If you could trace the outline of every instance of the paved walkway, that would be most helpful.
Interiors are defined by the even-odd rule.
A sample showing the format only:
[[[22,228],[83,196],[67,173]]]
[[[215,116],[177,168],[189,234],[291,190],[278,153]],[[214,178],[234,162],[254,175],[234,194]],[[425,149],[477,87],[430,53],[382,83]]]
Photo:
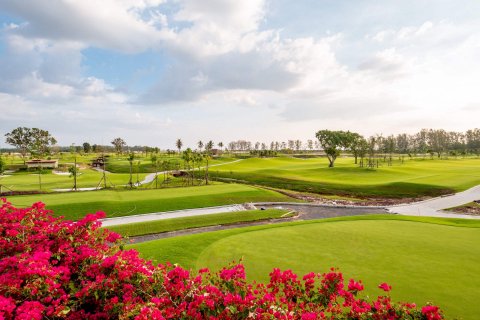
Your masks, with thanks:
[[[120,225],[132,223],[153,221],[174,218],[196,216],[229,212],[244,211],[246,210],[244,206],[235,204],[236,205],[231,205],[212,207],[192,209],[179,210],[175,211],[152,213],[134,215],[122,217],[110,218],[102,219],[102,226],[105,227],[115,225]]]
[[[342,216],[348,216],[368,214],[382,214],[386,213],[386,210],[382,208],[377,208],[345,207],[339,208],[322,205],[287,203],[275,204],[272,203],[268,204],[249,204],[247,207],[254,205],[258,208],[262,207],[269,208],[277,208],[295,211],[299,214],[294,217],[262,220],[260,221],[242,222],[233,224],[209,226],[168,232],[132,237],[131,239],[133,243],[137,243],[185,235],[238,228],[281,223],[292,221],[300,221],[320,219]]]
[[[393,206],[387,208],[389,212],[405,215],[438,217],[457,218],[476,219],[480,219],[480,216],[453,213],[443,210],[462,205],[476,200],[480,200],[480,185],[479,185],[465,191],[457,193],[453,195],[445,196],[408,204]]]
[[[119,225],[131,223],[151,221],[174,218],[193,216],[197,216],[220,213],[243,211],[262,207],[269,208],[274,208],[285,209],[298,212],[302,214],[302,220],[308,220],[334,217],[366,214],[387,213],[385,209],[379,207],[375,208],[355,207],[336,207],[320,205],[289,203],[261,203],[257,204],[238,204],[203,208],[189,209],[166,212],[151,213],[111,218],[102,219],[102,226],[106,226]]]

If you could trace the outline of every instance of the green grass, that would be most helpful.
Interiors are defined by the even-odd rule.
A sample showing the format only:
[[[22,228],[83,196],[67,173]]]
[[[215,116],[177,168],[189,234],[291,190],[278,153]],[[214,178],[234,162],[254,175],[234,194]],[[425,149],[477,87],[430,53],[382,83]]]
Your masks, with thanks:
[[[257,221],[280,218],[288,213],[288,210],[271,209],[266,210],[252,210],[214,214],[168,219],[114,226],[107,227],[110,230],[116,232],[124,236],[135,236],[173,231],[216,225],[225,225],[244,222],[250,222]]]
[[[111,156],[108,160],[106,166],[106,170],[115,173],[129,173],[130,168],[130,164],[126,156],[118,157],[120,156]],[[152,164],[150,157],[140,157],[136,156],[138,157],[133,161],[133,172],[137,172],[137,170],[142,173],[151,173],[156,172],[156,168],[154,164]],[[176,163],[178,163],[182,169],[184,161],[177,155],[173,156],[158,156],[159,161],[169,161],[171,166],[170,170],[172,170]],[[212,165],[219,164],[236,160],[231,158],[225,157],[220,157],[209,160],[209,164]],[[158,171],[163,171],[161,164],[158,168]],[[202,166],[206,165],[204,163]]]
[[[249,280],[265,281],[273,268],[290,269],[300,274],[311,272],[325,272],[330,266],[339,267],[345,276],[363,280],[371,297],[381,292],[375,286],[384,281],[394,286],[393,295],[394,300],[413,301],[420,304],[430,301],[442,306],[449,318],[476,319],[480,311],[477,300],[480,295],[480,278],[477,273],[480,268],[480,220],[449,219],[384,215],[339,218],[235,229],[166,239],[133,245],[145,257],[159,262],[169,261],[193,268],[209,267],[215,270],[234,260],[244,259]]]
[[[406,160],[403,164],[397,160],[393,166],[384,165],[374,170],[359,167],[354,164],[353,158],[338,158],[335,168],[328,168],[328,161],[324,158],[316,158],[304,159],[281,157],[279,158],[253,158],[215,168],[211,173],[225,179],[235,179],[255,184],[264,185],[277,188],[324,194],[331,194],[357,196],[396,197],[434,196],[464,190],[480,183],[480,159],[422,160],[424,159]]]
[[[62,215],[69,219],[80,219],[87,213],[102,211],[106,212],[107,217],[112,217],[146,213],[215,206],[248,202],[273,201],[290,201],[291,199],[276,192],[243,185],[219,183],[207,186],[163,189],[137,190],[107,190],[84,192],[76,192],[8,197],[9,201],[18,206],[28,206],[35,202],[40,201],[44,202],[48,209],[53,210],[56,215]]]
[[[46,170],[48,173],[41,174],[41,190],[37,172],[33,171],[20,171],[7,176],[0,177],[0,183],[9,188],[15,191],[35,190],[50,191],[54,189],[65,189],[73,187],[73,178],[69,177],[69,175],[58,175]],[[96,187],[102,177],[102,173],[91,169],[82,169],[77,177],[77,188]],[[126,185],[129,180],[129,174],[116,174],[106,173],[109,188],[112,186],[120,187]],[[144,180],[145,174],[139,174],[139,181]],[[136,183],[137,176],[133,174],[133,182]]]

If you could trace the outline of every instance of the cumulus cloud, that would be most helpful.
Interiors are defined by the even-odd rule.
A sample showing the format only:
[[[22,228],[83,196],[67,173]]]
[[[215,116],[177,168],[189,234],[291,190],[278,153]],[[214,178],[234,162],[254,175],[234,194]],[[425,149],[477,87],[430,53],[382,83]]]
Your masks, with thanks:
[[[384,121],[392,126],[396,119],[404,124],[421,116],[426,127],[429,121],[447,119],[453,111],[457,114],[475,113],[480,97],[477,88],[480,78],[480,24],[473,20],[463,22],[433,19],[426,14],[422,22],[412,25],[384,25],[366,30],[345,30],[335,33],[316,33],[305,31],[302,36],[285,36],[282,30],[268,27],[269,6],[275,5],[264,0],[237,1],[233,0],[85,0],[81,1],[51,0],[21,1],[5,0],[0,2],[0,9],[20,18],[20,22],[5,24],[0,35],[4,48],[0,56],[0,93],[0,108],[15,102],[26,112],[42,112],[67,118],[76,123],[112,118],[111,131],[122,128],[162,127],[179,119],[193,128],[201,118],[208,122],[213,133],[222,125],[226,127],[252,121],[248,116],[272,121],[270,126],[302,122],[302,131],[320,125],[339,125],[343,122],[352,126],[352,130],[365,128],[360,122]],[[126,94],[104,79],[88,74],[84,50],[93,47],[134,56],[147,51],[168,58],[168,63],[153,77],[154,84],[144,90]],[[346,62],[340,54],[342,50],[357,58]],[[217,119],[219,114],[229,121]],[[428,116],[433,113],[443,116]]]
[[[0,9],[22,17],[26,21],[17,28],[16,32],[24,37],[33,38],[41,38],[62,41],[75,41],[104,48],[109,48],[126,52],[140,52],[149,47],[151,43],[160,38],[160,32],[141,18],[141,13],[151,7],[157,6],[164,1],[127,1],[105,0],[101,1],[89,0],[76,1],[54,0],[24,1],[6,0],[0,3]]]

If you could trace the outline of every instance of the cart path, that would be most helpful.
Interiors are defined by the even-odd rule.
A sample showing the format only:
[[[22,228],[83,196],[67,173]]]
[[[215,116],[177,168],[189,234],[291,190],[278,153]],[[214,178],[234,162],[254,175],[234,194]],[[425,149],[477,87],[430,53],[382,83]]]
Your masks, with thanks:
[[[153,221],[167,219],[185,217],[197,216],[230,212],[243,211],[247,210],[244,205],[237,204],[233,204],[235,205],[230,205],[211,207],[191,209],[180,210],[164,212],[151,213],[134,215],[119,217],[102,219],[102,226],[105,227],[116,225],[120,225],[133,223]]]
[[[462,205],[476,200],[480,200],[480,185],[479,185],[452,195],[444,196],[422,201],[413,203],[387,207],[389,212],[405,215],[438,217],[453,218],[480,219],[480,216],[453,213],[443,210]]]
[[[167,171],[159,171],[161,172],[157,172],[149,174],[144,178],[144,180],[139,182],[138,185],[142,185],[147,184],[153,182],[156,176],[159,175],[163,174]],[[242,161],[244,159],[240,159],[232,161],[218,164],[210,165],[209,164],[209,168],[230,164]],[[206,167],[200,167],[200,169],[204,169]]]
[[[340,207],[334,207],[322,205],[317,205],[293,203],[285,203],[277,204],[272,203],[268,204],[255,204],[259,207],[285,209],[297,212],[296,217],[273,219],[268,219],[259,221],[243,222],[225,225],[215,225],[211,226],[187,229],[133,237],[129,238],[134,243],[138,243],[161,239],[169,238],[178,236],[196,234],[207,232],[223,230],[246,227],[263,225],[281,223],[293,221],[301,221],[321,219],[343,216],[349,216],[371,214],[384,214],[388,212],[383,208]],[[251,207],[253,203],[246,206]]]

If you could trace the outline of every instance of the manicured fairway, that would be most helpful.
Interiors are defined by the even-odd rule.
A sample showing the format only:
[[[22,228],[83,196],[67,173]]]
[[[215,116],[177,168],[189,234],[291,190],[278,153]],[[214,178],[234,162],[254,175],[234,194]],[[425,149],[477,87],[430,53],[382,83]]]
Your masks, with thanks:
[[[15,191],[34,190],[40,190],[39,178],[37,173],[33,171],[29,172],[25,172],[15,173],[12,175],[0,177],[0,183],[9,188]],[[69,175],[59,175],[49,172],[41,175],[41,191],[49,191],[53,189],[67,189],[73,187],[73,178],[69,177]],[[102,173],[91,169],[80,170],[80,172],[77,178],[77,188],[97,187],[102,177]],[[116,174],[106,173],[107,179],[108,187],[116,186],[118,187],[126,185],[129,180],[129,174]],[[139,181],[143,180],[146,174],[139,174]],[[133,177],[133,181],[135,184],[137,177],[136,173]]]
[[[353,158],[341,158],[337,160],[335,168],[328,168],[328,161],[324,158],[317,158],[303,159],[282,157],[284,158],[253,158],[215,168],[211,173],[226,179],[237,179],[256,184],[265,185],[273,187],[326,194],[339,194],[361,196],[412,197],[427,195],[433,196],[466,189],[480,183],[480,159],[467,159],[431,160],[427,159],[405,160],[403,164],[399,161],[394,161],[393,166],[381,165],[378,169],[372,170],[355,166]]]
[[[480,221],[465,221],[458,219],[444,219],[385,216],[363,216],[296,223],[231,230],[155,241],[134,246],[146,257],[164,261],[179,262],[183,265],[197,269],[202,267],[219,268],[234,260],[244,259],[249,280],[266,280],[272,268],[292,269],[301,274],[311,271],[323,272],[332,266],[340,268],[346,276],[364,280],[370,296],[380,293],[375,287],[385,281],[394,286],[393,295],[394,300],[410,300],[420,303],[431,301],[442,306],[449,318],[475,319],[480,313],[480,307],[477,301],[480,294],[480,245]]]
[[[144,190],[108,190],[84,192],[78,192],[8,197],[9,201],[18,206],[28,206],[35,202],[40,201],[44,202],[48,209],[53,209],[56,215],[63,215],[70,219],[79,219],[87,213],[95,212],[100,210],[106,212],[107,217],[123,216],[136,214],[214,206],[248,202],[269,201],[290,201],[291,199],[275,192],[243,185],[218,183],[213,185],[196,187]]]
[[[270,219],[277,219],[285,216],[288,214],[288,210],[271,209],[266,210],[252,210],[214,214],[168,219],[153,221],[113,226],[108,227],[109,230],[116,232],[124,236],[135,236],[158,233],[202,227],[209,226],[234,224],[234,223],[258,221]]]

